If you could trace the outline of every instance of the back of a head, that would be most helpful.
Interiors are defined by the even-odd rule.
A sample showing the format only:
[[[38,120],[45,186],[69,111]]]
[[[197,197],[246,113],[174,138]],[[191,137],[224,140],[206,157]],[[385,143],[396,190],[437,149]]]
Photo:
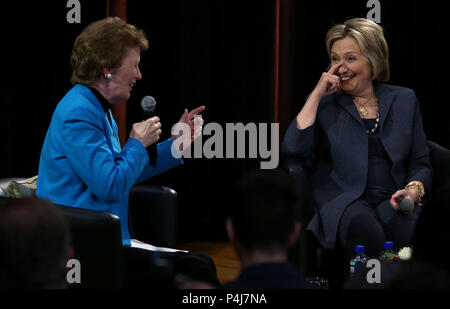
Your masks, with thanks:
[[[66,266],[70,244],[70,231],[64,216],[58,208],[50,202],[36,198],[28,198],[24,199],[15,199],[7,204],[0,207],[0,288],[58,288],[65,287]]]
[[[291,178],[287,172],[279,170],[262,170],[252,173],[246,176],[239,181],[235,187],[233,197],[234,201],[230,203],[230,207],[229,216],[232,221],[235,235],[239,240],[240,244],[247,250],[253,250],[270,251],[274,249],[287,249],[288,238],[294,227],[295,222],[300,220],[300,216],[299,198],[295,183]]]

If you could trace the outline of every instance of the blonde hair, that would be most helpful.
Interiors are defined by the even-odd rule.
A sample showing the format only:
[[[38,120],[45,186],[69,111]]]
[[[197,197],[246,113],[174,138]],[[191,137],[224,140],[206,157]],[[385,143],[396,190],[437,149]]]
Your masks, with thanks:
[[[72,84],[79,83],[88,86],[92,85],[96,81],[103,75],[103,68],[108,68],[112,70],[120,67],[125,52],[125,48],[129,47],[133,48],[138,47],[142,52],[148,49],[148,41],[143,30],[141,30],[117,17],[109,17],[89,24],[76,39],[73,46],[71,58],[72,73],[71,80]]]
[[[383,82],[388,81],[390,77],[389,64],[389,53],[388,46],[383,33],[383,29],[376,23],[370,20],[362,18],[355,18],[347,21],[342,24],[333,26],[327,33],[326,38],[326,46],[328,54],[331,58],[331,50],[334,43],[339,40],[349,37],[353,38],[359,46],[363,54],[368,58],[371,68],[371,79]]]

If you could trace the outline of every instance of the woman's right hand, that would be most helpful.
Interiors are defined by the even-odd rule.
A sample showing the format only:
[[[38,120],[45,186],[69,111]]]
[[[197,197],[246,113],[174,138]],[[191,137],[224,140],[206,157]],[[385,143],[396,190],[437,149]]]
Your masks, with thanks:
[[[322,98],[326,95],[336,92],[340,89],[340,77],[337,75],[335,75],[336,71],[344,64],[341,60],[340,62],[332,66],[329,71],[322,74],[321,78],[315,88],[311,93],[300,112],[297,116],[297,127],[300,131],[312,125],[315,121],[319,103]]]
[[[138,140],[146,147],[147,147],[155,143],[160,139],[161,129],[161,123],[159,118],[155,116],[144,121],[137,123],[133,124],[132,129],[130,133],[130,137]]]
[[[320,100],[324,96],[328,95],[340,90],[340,77],[336,73],[339,68],[343,65],[342,61],[332,65],[328,72],[324,72],[315,88],[311,94]]]

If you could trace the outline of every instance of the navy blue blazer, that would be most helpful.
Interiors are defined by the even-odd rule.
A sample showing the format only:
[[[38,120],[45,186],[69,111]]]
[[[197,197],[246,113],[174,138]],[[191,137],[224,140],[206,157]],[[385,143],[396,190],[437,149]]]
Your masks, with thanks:
[[[219,287],[223,289],[318,289],[318,288],[305,280],[290,263],[276,262],[264,263],[253,264],[243,269],[236,280]]]
[[[282,145],[282,150],[285,155],[294,156],[301,158],[311,157],[311,180],[316,212],[308,226],[325,248],[333,248],[335,244],[339,222],[346,207],[351,203],[361,197],[366,188],[368,168],[368,136],[363,122],[352,100],[352,96],[340,91],[324,97],[319,104],[315,123],[309,127],[302,130],[297,129],[296,119],[291,123],[285,135]],[[375,82],[374,89],[377,97],[380,121],[379,128],[381,141],[392,163],[391,175],[394,180],[398,190],[404,188],[407,183],[413,180],[421,181],[424,185],[426,191],[430,192],[433,171],[430,162],[428,149],[421,119],[419,102],[413,90],[407,88],[383,84]]]

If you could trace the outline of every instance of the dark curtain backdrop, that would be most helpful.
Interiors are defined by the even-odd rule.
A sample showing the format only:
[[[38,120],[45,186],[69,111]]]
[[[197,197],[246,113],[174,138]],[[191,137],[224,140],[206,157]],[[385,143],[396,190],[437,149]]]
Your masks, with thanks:
[[[14,1],[5,2],[2,6],[1,30],[2,40],[2,78],[0,95],[1,101],[0,123],[3,135],[1,153],[0,177],[29,177],[37,175],[40,152],[52,114],[58,102],[71,87],[70,78],[70,58],[72,46],[76,37],[89,23],[105,16],[105,1],[86,1],[81,1],[82,15],[81,24],[68,24],[66,20],[67,9],[66,5],[67,1]]]
[[[157,109],[163,124],[163,138],[169,138],[171,126],[178,120],[185,107],[191,109],[204,104],[207,108],[202,117],[208,122],[227,123],[272,123],[273,113],[275,0],[168,0],[130,1],[127,8],[127,21],[145,30],[150,42],[150,49],[142,54],[141,70],[144,78],[138,82],[127,105],[128,131],[132,123],[141,120],[140,100],[145,94],[154,96],[158,104]],[[20,176],[27,177],[37,174],[40,149],[55,106],[70,88],[70,54],[74,38],[91,22],[106,16],[106,2],[81,0],[81,24],[67,24],[67,1],[50,2],[46,1],[10,4],[3,9],[2,30],[2,79],[0,123],[2,131],[0,177]],[[390,48],[391,64],[391,83],[415,89],[420,102],[427,137],[450,149],[450,131],[448,125],[447,91],[449,64],[446,45],[450,30],[446,20],[447,12],[439,1],[381,1],[381,19]],[[365,17],[367,13],[366,0],[356,1],[315,1],[281,0],[281,18],[290,18],[281,28],[281,73],[280,100],[281,138],[288,121],[293,119],[304,103],[304,99],[314,87],[328,62],[323,38],[328,28],[351,17]],[[179,242],[224,239],[224,216],[226,205],[234,198],[229,195],[230,187],[242,174],[259,167],[261,159],[187,159],[183,166],[151,179],[149,183],[173,187],[179,193]]]
[[[237,0],[195,1],[176,0],[168,1],[128,2],[128,21],[146,29],[151,47],[142,57],[141,69],[144,75],[142,81],[137,84],[134,97],[127,105],[129,124],[140,120],[141,114],[139,100],[148,93],[156,98],[158,111],[163,125],[163,139],[170,136],[170,128],[180,117],[184,108],[192,109],[201,105],[207,106],[202,118],[207,122],[219,123],[224,129],[226,123],[272,123],[271,104],[273,100],[273,58],[274,0],[241,1]],[[149,183],[166,185],[175,189],[179,195],[179,239],[183,240],[225,238],[223,221],[226,205],[233,199],[229,195],[231,186],[242,174],[259,167],[259,159],[186,159],[184,166],[151,179]]]

